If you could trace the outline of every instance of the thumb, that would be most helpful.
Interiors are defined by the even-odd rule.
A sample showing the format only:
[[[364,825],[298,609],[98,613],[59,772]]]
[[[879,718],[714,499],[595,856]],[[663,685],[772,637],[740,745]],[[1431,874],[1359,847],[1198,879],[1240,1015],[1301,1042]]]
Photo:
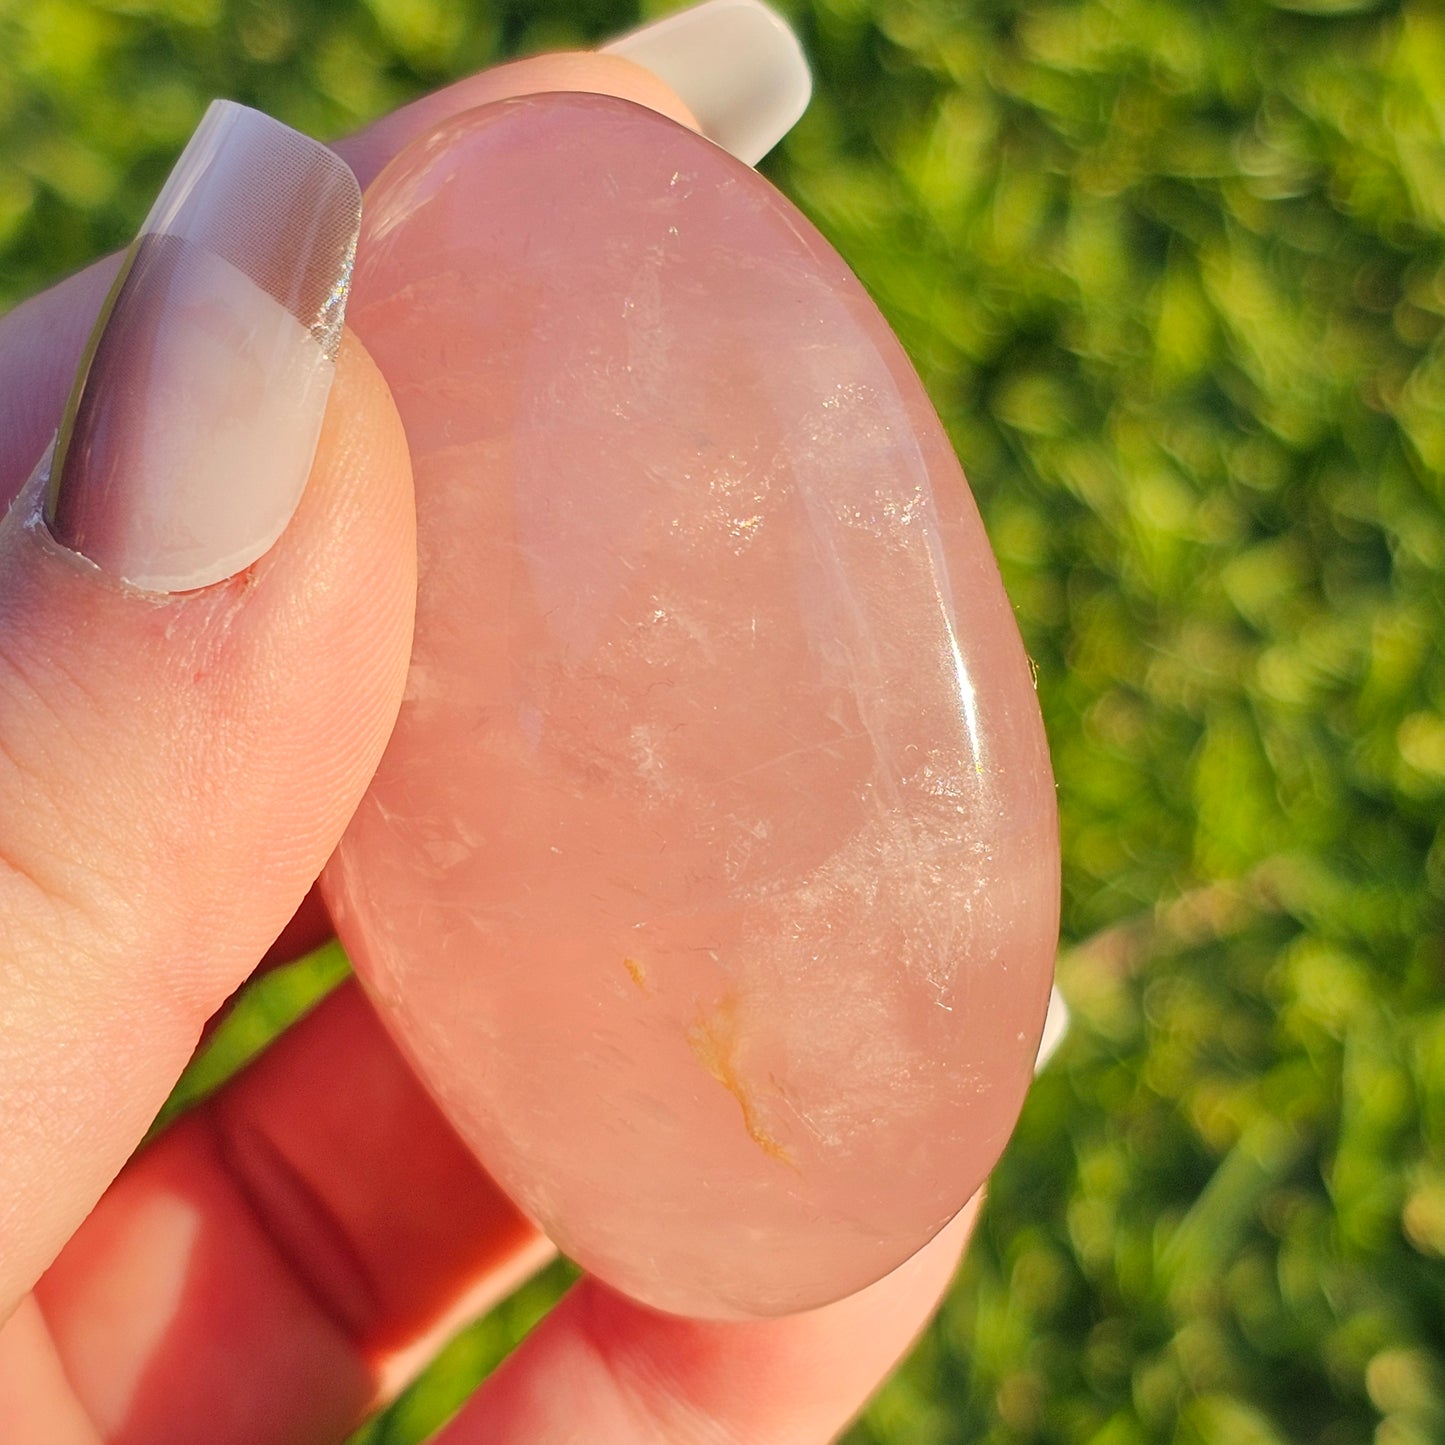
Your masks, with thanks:
[[[53,456],[0,524],[0,1318],[47,1264],[131,1152],[187,1059],[205,1019],[244,978],[302,897],[341,833],[379,758],[399,702],[408,657],[415,585],[414,526],[405,440],[384,381],[341,324],[360,207],[355,178],[331,152],[252,111],[220,104],[207,115],[130,252],[84,359]]]

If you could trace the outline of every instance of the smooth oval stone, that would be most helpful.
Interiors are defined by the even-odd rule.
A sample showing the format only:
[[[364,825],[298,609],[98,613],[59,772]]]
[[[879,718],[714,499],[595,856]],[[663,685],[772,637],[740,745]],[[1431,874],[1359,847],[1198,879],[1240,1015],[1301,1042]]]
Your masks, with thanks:
[[[797,1311],[850,1293],[903,1262],[958,1211],[996,1161],[1021,1107],[1045,1013],[1057,927],[1058,857],[1054,792],[1030,671],[971,496],[918,379],[861,286],[808,222],[765,181],[708,142],[631,104],[599,97],[546,95],[473,111],[402,155],[371,189],[350,317],[392,384],[414,452],[420,526],[420,609],[409,685],[393,741],[326,880],[340,934],[385,1016],[463,1136],[503,1187],[583,1266],[640,1300],[677,1313],[729,1316]]]

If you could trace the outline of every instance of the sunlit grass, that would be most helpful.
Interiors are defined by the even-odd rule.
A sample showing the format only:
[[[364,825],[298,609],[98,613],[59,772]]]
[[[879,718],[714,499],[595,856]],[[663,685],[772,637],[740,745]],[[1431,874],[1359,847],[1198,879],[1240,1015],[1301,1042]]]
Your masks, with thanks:
[[[1075,1032],[1031,1097],[962,1280],[913,1360],[853,1433],[854,1445],[1271,1441],[1419,1445],[1445,1438],[1445,1009],[1441,1009],[1445,770],[1445,27],[1439,7],[1314,0],[1199,5],[1195,0],[819,0],[790,7],[819,70],[818,100],[769,171],[813,215],[875,293],[915,359],[968,467],[1037,671],[1061,788],[1066,884],[1062,983],[1074,1006]],[[591,38],[634,22],[631,6],[542,0],[466,8],[418,0],[159,0],[111,5],[0,0],[0,288],[12,300],[127,236],[210,94],[232,94],[324,136],[506,51]],[[564,1285],[560,1269],[462,1341],[367,1440],[395,1445],[422,1437]],[[339,973],[335,957],[278,980],[236,1019],[229,1066]]]

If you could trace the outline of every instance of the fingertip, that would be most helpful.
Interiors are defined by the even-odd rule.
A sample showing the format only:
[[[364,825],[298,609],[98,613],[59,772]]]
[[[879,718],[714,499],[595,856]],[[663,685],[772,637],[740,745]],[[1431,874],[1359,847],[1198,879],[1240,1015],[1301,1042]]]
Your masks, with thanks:
[[[572,91],[605,95],[642,105],[695,131],[702,129],[697,117],[677,90],[657,73],[637,60],[621,53],[595,52],[569,52],[537,57],[519,64],[536,66],[528,76],[538,91]]]
[[[590,1278],[582,1280],[443,1433],[439,1444],[546,1445],[572,1439],[575,1419],[586,1418],[596,1445],[647,1439],[767,1440],[777,1445],[805,1445],[833,1437],[852,1419],[918,1337],[947,1289],[979,1212],[979,1193],[918,1253],[874,1285],[829,1306],[791,1317],[741,1322],[694,1321],[666,1315],[637,1304]]]

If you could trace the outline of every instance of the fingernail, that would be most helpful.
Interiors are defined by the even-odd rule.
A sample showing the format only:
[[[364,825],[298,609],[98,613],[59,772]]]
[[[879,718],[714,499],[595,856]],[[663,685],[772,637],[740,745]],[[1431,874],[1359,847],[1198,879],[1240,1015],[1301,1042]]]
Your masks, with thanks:
[[[796,36],[778,14],[758,0],[709,0],[703,4],[671,14],[603,46],[601,50],[633,60],[669,84],[689,107],[705,135],[748,164],[754,165],[788,133],[806,109],[811,93],[811,73]]]
[[[211,105],[130,248],[81,362],[60,429],[45,506],[45,521],[57,541],[130,584],[160,592],[191,590],[230,577],[255,561],[276,541],[294,513],[313,462],[335,366],[360,217],[360,190],[348,166],[332,151],[255,110],[219,100]]]
[[[1067,1034],[1069,1023],[1069,1011],[1058,989],[1054,986],[1051,990],[1044,1028],[1036,1056],[1034,1071],[1036,1075],[1044,1068],[1062,1043]]]

